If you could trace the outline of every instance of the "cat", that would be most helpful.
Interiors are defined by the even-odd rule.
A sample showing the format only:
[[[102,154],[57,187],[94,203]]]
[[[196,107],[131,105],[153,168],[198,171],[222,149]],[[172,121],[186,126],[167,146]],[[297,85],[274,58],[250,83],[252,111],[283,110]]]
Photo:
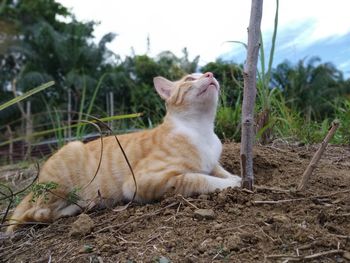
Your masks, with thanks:
[[[210,193],[218,189],[241,186],[241,178],[231,174],[219,164],[219,160],[223,146],[214,131],[214,123],[220,90],[219,84],[211,72],[190,74],[177,81],[173,82],[162,77],[154,77],[154,83],[155,89],[166,104],[166,115],[162,124],[153,129],[117,136],[125,152],[133,170],[137,184],[136,202],[149,202],[159,199],[168,192],[185,196]],[[19,224],[27,222],[51,222],[59,218],[78,214],[94,200],[108,199],[115,202],[132,200],[135,190],[135,185],[131,172],[113,135],[103,138],[103,148],[101,164],[96,177],[94,177],[100,158],[101,150],[101,140],[97,139],[85,144],[79,141],[70,142],[48,159],[41,169],[38,182],[43,183],[53,182],[57,184],[57,188],[52,190],[47,196],[36,197],[33,201],[33,192],[28,194],[16,208],[11,218],[7,232],[12,233]],[[80,200],[75,204],[68,201],[67,196],[77,187]]]

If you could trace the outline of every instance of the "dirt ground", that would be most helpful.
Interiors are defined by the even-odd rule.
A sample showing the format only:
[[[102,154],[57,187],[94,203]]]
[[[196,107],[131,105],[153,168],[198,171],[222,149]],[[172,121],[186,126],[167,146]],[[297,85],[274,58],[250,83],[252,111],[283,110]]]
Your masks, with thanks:
[[[302,174],[318,146],[308,146],[292,145],[277,141],[269,146],[256,146],[254,159],[256,180],[254,192],[233,189],[187,198],[179,196],[168,197],[159,202],[145,205],[133,204],[123,211],[102,210],[80,217],[78,222],[73,224],[79,217],[64,218],[48,226],[32,226],[19,231],[11,238],[0,234],[0,262],[158,262],[162,263],[173,262],[327,262],[350,262],[350,146],[329,146],[314,173],[306,191],[299,193],[295,191]],[[239,144],[225,143],[221,162],[225,168],[233,173],[239,173]],[[15,180],[30,181],[30,171],[19,179],[6,175],[8,181]]]

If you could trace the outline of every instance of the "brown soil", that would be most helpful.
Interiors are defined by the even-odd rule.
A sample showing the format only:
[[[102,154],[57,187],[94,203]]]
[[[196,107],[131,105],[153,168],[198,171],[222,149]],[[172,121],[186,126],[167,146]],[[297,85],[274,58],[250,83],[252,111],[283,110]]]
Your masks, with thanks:
[[[276,143],[272,146],[256,146],[254,160],[256,180],[254,192],[233,189],[185,199],[180,196],[166,198],[160,202],[144,205],[133,204],[125,210],[117,212],[109,210],[93,212],[86,216],[80,217],[78,223],[72,224],[78,217],[66,218],[44,227],[32,226],[20,231],[12,238],[2,236],[0,240],[0,261],[7,262],[186,262],[284,262],[299,261],[318,262],[350,262],[350,146],[341,147],[329,146],[313,175],[306,191],[301,193],[295,191],[299,181],[317,146],[297,146]],[[226,169],[237,174],[239,170],[239,144],[228,143],[224,145],[222,163]],[[215,214],[204,220],[195,215],[196,208],[213,210]],[[73,225],[85,225],[84,220],[88,222],[81,233],[75,229]]]

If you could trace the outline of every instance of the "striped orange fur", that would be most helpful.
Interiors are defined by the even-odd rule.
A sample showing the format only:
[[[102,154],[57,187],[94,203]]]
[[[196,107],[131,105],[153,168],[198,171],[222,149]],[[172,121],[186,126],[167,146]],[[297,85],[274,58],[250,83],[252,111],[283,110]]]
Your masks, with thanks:
[[[154,78],[155,87],[159,95],[165,100],[167,113],[162,124],[153,129],[118,136],[121,144],[133,169],[138,187],[135,200],[141,202],[147,202],[161,198],[167,192],[179,193],[185,196],[211,192],[217,189],[240,186],[240,178],[224,170],[219,163],[222,146],[220,141],[214,132],[214,122],[220,88],[212,73],[208,72],[204,74],[193,74],[185,76],[181,80],[173,82],[161,77]],[[101,199],[108,200],[112,203],[123,200],[127,201],[132,199],[135,189],[135,185],[129,168],[113,136],[103,138],[103,149],[101,165],[94,180],[90,183],[95,174],[100,159],[101,149],[101,143],[100,139],[85,144],[78,141],[71,142],[62,148],[46,161],[41,170],[39,177],[39,183],[52,182],[58,183],[58,187],[49,194],[45,201],[42,196],[32,202],[32,193],[25,197],[15,210],[10,220],[11,226],[6,230],[11,233],[18,225],[29,221],[46,222],[51,222],[61,217],[74,215],[80,213],[82,209],[99,203]],[[70,203],[66,198],[71,191],[76,188],[80,188],[78,205]]]

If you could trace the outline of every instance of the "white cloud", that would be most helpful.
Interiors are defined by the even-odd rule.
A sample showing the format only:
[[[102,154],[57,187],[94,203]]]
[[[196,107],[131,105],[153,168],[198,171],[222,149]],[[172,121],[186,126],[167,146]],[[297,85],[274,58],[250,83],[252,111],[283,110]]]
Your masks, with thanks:
[[[151,55],[155,55],[164,50],[170,50],[179,56],[183,47],[187,47],[192,58],[199,54],[203,63],[215,60],[219,55],[238,47],[224,42],[231,40],[237,40],[246,42],[250,10],[250,0],[219,0],[215,1],[203,0],[180,0],[176,1],[156,0],[130,0],[126,1],[108,0],[93,1],[79,0],[58,0],[64,5],[72,8],[73,13],[81,20],[91,20],[102,21],[96,30],[96,37],[100,38],[105,33],[114,32],[119,35],[109,47],[118,54],[125,55],[129,54],[132,46],[138,55],[146,52],[147,47],[146,38],[150,35],[151,45]],[[327,37],[344,35],[350,31],[350,21],[349,17],[350,1],[346,0],[330,0],[326,1],[312,0],[295,0],[291,1],[280,0],[279,25],[279,31],[293,30],[305,24],[310,25],[303,29],[298,36],[289,42],[293,45],[302,48]],[[273,28],[275,8],[275,0],[265,0],[264,5],[262,26],[263,34],[268,38],[271,34]]]

